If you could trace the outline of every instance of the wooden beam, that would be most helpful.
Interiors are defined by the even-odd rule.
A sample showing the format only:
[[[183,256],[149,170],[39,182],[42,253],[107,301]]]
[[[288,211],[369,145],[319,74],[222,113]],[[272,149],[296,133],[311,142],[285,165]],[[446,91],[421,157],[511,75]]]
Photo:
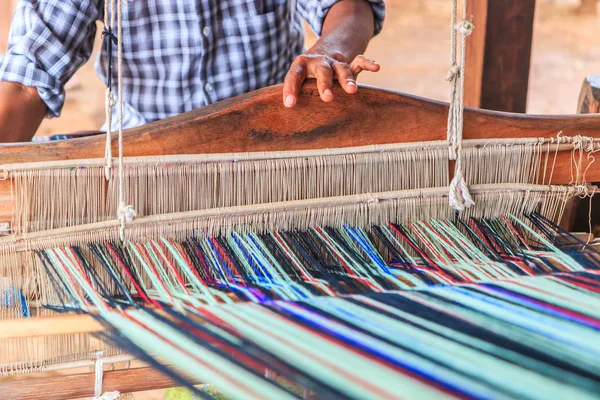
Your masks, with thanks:
[[[357,94],[347,95],[339,86],[334,88],[335,102],[324,103],[320,100],[315,82],[307,82],[302,89],[302,95],[295,110],[286,109],[281,103],[281,85],[266,88],[217,103],[184,114],[126,131],[124,135],[125,156],[142,156],[215,153],[319,149],[421,141],[446,140],[448,104],[387,90],[361,86]],[[563,136],[587,136],[600,138],[600,115],[580,116],[543,116],[503,113],[467,108],[464,117],[464,139],[545,137],[551,138],[562,132]],[[99,136],[45,143],[0,144],[0,164],[7,164],[94,158],[103,159],[105,150],[105,136]],[[0,167],[0,223],[12,221],[12,195],[10,179],[5,179]],[[552,184],[567,184],[571,182],[572,157],[570,152],[561,152],[558,156]],[[600,180],[600,162],[594,162],[586,173],[592,182]],[[113,154],[117,154],[117,138],[113,142]]]
[[[584,81],[581,90],[577,110],[577,114],[595,114],[600,113],[600,76],[588,76]]]
[[[526,109],[532,44],[535,0],[467,0],[468,15],[473,15],[475,28],[473,34],[467,41],[467,55],[465,81],[465,104],[469,106],[499,111],[525,113]]]
[[[0,323],[3,329],[0,329],[0,339],[32,337],[38,337],[63,334],[75,333],[90,333],[102,331],[105,327],[92,316],[87,314],[67,314],[46,317],[26,318],[3,320]]]
[[[3,394],[2,398],[13,400],[63,400],[94,397],[95,373],[90,373],[33,378],[17,380],[13,377],[0,379],[0,393]],[[117,391],[124,393],[163,389],[178,386],[174,381],[152,368],[145,367],[111,371],[105,371],[103,375],[103,392]]]

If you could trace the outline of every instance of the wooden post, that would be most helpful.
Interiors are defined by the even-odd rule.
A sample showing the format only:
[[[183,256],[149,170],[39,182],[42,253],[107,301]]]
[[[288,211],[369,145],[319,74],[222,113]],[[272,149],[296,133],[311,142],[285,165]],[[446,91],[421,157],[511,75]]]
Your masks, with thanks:
[[[469,106],[499,111],[525,113],[526,109],[532,42],[535,0],[467,0],[468,15],[473,15],[474,32],[467,42],[465,89],[465,104]]]
[[[584,80],[580,94],[577,110],[577,114],[595,114],[600,113],[600,76],[589,76]]]
[[[586,15],[595,15],[597,14],[597,10],[596,6],[597,0],[581,0],[580,9],[580,13]]]

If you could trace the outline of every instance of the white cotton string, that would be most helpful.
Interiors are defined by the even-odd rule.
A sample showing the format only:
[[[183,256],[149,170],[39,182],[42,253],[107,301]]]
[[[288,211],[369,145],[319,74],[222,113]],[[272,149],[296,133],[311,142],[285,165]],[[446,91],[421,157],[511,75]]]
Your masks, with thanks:
[[[106,180],[111,180],[112,162],[112,146],[111,148],[112,140],[111,126],[112,122],[112,109],[115,104],[114,96],[111,90],[107,88],[105,96],[106,113],[107,127],[106,138],[105,161],[105,174]]]
[[[447,139],[450,144],[449,149],[449,156],[451,160],[456,160],[456,154],[454,145],[455,129],[455,113],[458,78],[460,71],[460,69],[457,63],[457,32],[454,28],[457,22],[458,7],[457,0],[452,0],[451,29],[451,42],[450,49],[451,67],[446,76],[446,80],[449,82],[451,90],[450,95],[449,110],[447,130]]]
[[[94,396],[92,400],[115,400],[119,398],[120,394],[118,391],[114,391],[110,392],[102,393],[103,369],[103,351],[97,351],[95,354],[96,359],[95,362],[95,379]]]
[[[121,224],[120,235],[121,240],[124,240],[126,223],[130,223],[138,216],[132,205],[125,204],[125,189],[124,174],[123,151],[123,100],[122,81],[123,77],[122,70],[123,64],[122,21],[122,0],[117,0],[117,27],[118,31],[117,35],[118,39],[117,43],[118,49],[118,70],[117,74],[118,86],[118,104],[119,132],[118,136],[119,158],[119,195],[118,218]]]
[[[105,166],[105,176],[107,180],[110,180],[112,167],[112,115],[115,104],[114,94],[111,87],[107,87],[105,94],[105,109],[107,125],[106,139],[105,158],[106,165]],[[114,27],[114,0],[105,0],[104,5],[104,23],[105,29],[110,30]],[[107,72],[107,76],[112,73],[110,67]],[[107,40],[113,40],[110,36],[104,39]],[[109,1],[110,3],[110,11],[109,8]],[[109,48],[113,48],[110,45]]]
[[[456,160],[454,177],[450,184],[449,203],[451,207],[457,211],[462,211],[466,208],[473,206],[474,204],[462,172],[462,150],[463,128],[464,104],[464,83],[466,52],[466,40],[474,28],[472,22],[466,20],[467,8],[466,1],[464,2],[463,13],[463,20],[457,23],[458,5],[458,0],[453,0],[452,5],[451,34],[451,67],[446,77],[450,84],[451,88],[447,133],[447,138],[449,142],[449,159]],[[461,61],[458,63],[457,49],[458,43],[457,37],[460,32],[461,36]]]

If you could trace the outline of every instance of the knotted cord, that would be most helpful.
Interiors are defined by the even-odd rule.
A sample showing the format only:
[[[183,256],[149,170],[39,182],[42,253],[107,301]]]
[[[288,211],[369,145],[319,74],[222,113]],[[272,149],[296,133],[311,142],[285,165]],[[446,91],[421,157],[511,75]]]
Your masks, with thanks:
[[[119,129],[118,143],[119,147],[119,199],[118,218],[121,223],[121,229],[120,234],[121,240],[124,240],[124,231],[126,223],[132,222],[136,218],[137,214],[133,207],[133,206],[125,204],[124,162],[123,164],[123,97],[122,86],[123,73],[122,68],[123,64],[122,21],[122,0],[118,0],[118,6],[117,22],[118,26],[118,107]]]
[[[105,160],[105,178],[110,181],[112,166],[112,115],[115,104],[114,94],[112,88],[112,63],[113,45],[118,45],[118,40],[113,31],[114,23],[114,0],[106,0],[104,4],[104,29],[102,35],[106,43],[106,48],[108,60],[107,79],[107,87],[105,93],[105,109],[107,125],[106,137]]]
[[[464,82],[466,51],[466,43],[467,37],[471,35],[474,25],[466,19],[467,12],[466,3],[464,1],[463,12],[463,20],[457,23],[458,7],[458,0],[452,0],[452,7],[451,30],[451,67],[446,77],[450,84],[451,88],[447,133],[447,138],[449,142],[449,159],[456,160],[454,177],[451,182],[449,200],[450,206],[457,211],[461,211],[473,205],[473,201],[470,195],[468,187],[464,179],[462,171],[462,149],[463,127],[464,101]],[[461,34],[461,60],[458,64],[458,33]]]
[[[115,20],[115,5],[114,0],[106,0],[104,8],[104,20],[105,26],[104,35],[107,42],[107,48],[109,63],[106,96],[105,102],[107,119],[106,161],[105,174],[107,180],[110,180],[112,165],[112,151],[111,147],[112,143],[111,134],[113,108],[115,104],[114,97],[114,93],[112,89],[112,46],[116,39],[117,51],[117,72],[118,98],[116,103],[118,112],[118,147],[119,155],[118,166],[119,170],[118,175],[119,182],[118,191],[118,207],[117,216],[121,224],[120,237],[124,241],[124,232],[126,223],[132,222],[136,218],[137,214],[133,206],[126,204],[125,199],[124,165],[123,160],[123,93],[122,89],[123,71],[123,63],[122,0],[117,0],[117,37],[115,38],[113,31]]]

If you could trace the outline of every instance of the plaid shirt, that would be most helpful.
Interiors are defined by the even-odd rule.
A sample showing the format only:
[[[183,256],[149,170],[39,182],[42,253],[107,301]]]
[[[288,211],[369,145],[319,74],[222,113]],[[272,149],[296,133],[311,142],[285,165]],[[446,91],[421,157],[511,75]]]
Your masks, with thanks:
[[[247,92],[282,82],[289,67],[297,55],[303,53],[304,35],[300,17],[304,18],[315,32],[320,33],[327,12],[338,0],[128,0],[123,3],[123,90],[125,127],[130,128],[178,114]],[[11,81],[38,88],[39,94],[48,107],[49,116],[59,116],[65,99],[64,84],[91,55],[96,29],[95,21],[103,18],[103,0],[21,0],[14,15],[10,35],[8,52],[0,58],[0,81]],[[384,0],[371,0],[376,21],[375,33],[380,32],[384,16]],[[107,83],[108,58],[105,46],[96,63],[96,70],[102,80]],[[116,83],[116,64],[111,75]]]

